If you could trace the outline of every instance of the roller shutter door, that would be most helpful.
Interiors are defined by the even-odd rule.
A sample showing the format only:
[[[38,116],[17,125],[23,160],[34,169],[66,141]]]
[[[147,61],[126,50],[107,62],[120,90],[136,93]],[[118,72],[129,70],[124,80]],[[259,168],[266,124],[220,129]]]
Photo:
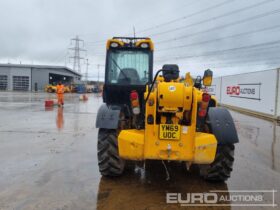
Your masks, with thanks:
[[[29,77],[27,76],[13,76],[13,90],[20,91],[28,91],[29,89]]]
[[[0,75],[0,90],[7,90],[8,83],[8,79],[7,75]]]

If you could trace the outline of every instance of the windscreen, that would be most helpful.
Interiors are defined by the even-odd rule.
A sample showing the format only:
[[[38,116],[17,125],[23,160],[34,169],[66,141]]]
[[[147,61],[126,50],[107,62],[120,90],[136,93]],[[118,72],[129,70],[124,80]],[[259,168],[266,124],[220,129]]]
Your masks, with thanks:
[[[150,51],[123,50],[113,50],[108,53],[107,67],[108,75],[107,79],[107,83],[113,84],[130,85],[145,85],[149,80],[149,63]]]

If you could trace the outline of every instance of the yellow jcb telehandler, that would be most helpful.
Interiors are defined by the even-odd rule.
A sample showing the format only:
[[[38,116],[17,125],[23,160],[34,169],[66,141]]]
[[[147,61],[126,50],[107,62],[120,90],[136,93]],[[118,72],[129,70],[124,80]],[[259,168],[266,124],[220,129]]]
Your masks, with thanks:
[[[124,172],[126,160],[144,161],[149,160],[179,161],[184,162],[188,165],[195,164],[199,166],[201,176],[207,180],[224,181],[229,178],[233,167],[235,143],[239,141],[232,117],[227,109],[218,107],[216,98],[207,93],[205,87],[210,86],[212,82],[212,70],[206,70],[203,77],[197,77],[194,82],[188,73],[184,82],[180,81],[179,74],[179,69],[177,65],[165,65],[153,76],[153,53],[154,47],[152,41],[148,38],[137,38],[115,37],[107,41],[107,51],[105,81],[103,93],[104,104],[99,109],[96,121],[96,126],[99,130],[98,137],[98,161],[100,173],[105,176],[119,176]]]

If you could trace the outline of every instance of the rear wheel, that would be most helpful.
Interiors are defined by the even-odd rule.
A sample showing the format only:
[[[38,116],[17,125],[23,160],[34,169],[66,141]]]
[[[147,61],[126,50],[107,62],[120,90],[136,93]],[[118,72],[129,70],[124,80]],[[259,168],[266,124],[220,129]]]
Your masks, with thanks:
[[[223,145],[218,145],[216,155],[214,162],[208,165],[201,165],[199,166],[200,170],[200,174],[205,180],[210,181],[216,181],[221,182],[225,181],[230,177],[232,169],[233,169],[234,155],[234,148],[235,150],[234,144],[225,144]]]
[[[104,176],[119,176],[123,173],[125,162],[124,164],[124,160],[119,157],[118,148],[117,134],[116,130],[104,129],[99,129],[98,138],[98,161],[99,169],[100,173]]]

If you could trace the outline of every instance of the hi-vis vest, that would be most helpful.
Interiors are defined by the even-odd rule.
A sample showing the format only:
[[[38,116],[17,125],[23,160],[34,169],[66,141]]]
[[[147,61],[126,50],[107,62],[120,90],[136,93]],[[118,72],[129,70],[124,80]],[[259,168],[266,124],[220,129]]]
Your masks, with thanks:
[[[57,85],[57,93],[60,94],[64,93],[64,85]]]

